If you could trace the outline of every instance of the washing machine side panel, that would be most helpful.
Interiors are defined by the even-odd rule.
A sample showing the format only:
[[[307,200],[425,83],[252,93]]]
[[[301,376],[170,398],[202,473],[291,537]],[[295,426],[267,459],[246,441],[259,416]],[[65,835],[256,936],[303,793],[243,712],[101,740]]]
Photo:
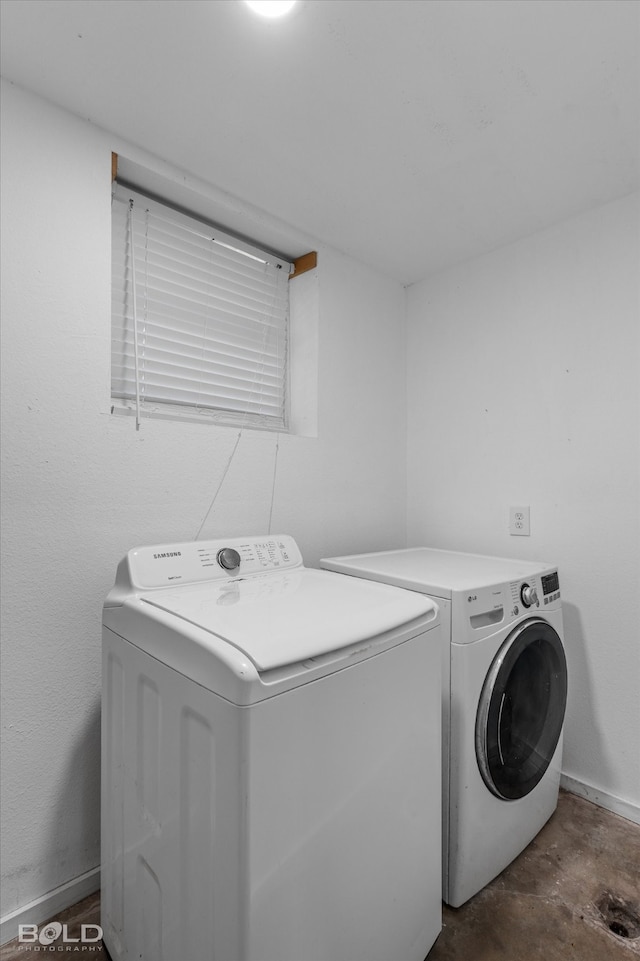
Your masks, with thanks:
[[[124,669],[122,653],[112,642],[112,632],[103,628],[102,679],[101,756],[102,773],[101,784],[101,920],[105,940],[115,961],[125,958],[124,933],[124,756],[125,742],[124,719]]]
[[[105,746],[102,784],[103,806],[102,924],[106,943],[114,961],[172,961],[177,957],[221,959],[245,957],[247,922],[243,912],[244,854],[242,848],[244,805],[245,709],[236,707],[170,669],[106,629],[103,640],[107,694],[104,709]]]
[[[423,961],[441,928],[440,750],[441,746],[440,627],[356,665],[252,708],[249,744],[249,875],[251,879],[251,922],[249,957],[252,961],[348,959],[352,961]]]

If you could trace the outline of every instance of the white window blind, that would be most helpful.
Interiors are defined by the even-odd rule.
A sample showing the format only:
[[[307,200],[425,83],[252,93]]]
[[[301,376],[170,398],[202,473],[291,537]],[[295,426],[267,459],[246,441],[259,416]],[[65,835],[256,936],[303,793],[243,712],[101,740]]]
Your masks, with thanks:
[[[169,410],[207,416],[223,422],[281,429],[286,427],[287,346],[288,336],[288,280],[292,265],[172,208],[119,184],[114,185],[112,210],[112,395],[139,413]]]

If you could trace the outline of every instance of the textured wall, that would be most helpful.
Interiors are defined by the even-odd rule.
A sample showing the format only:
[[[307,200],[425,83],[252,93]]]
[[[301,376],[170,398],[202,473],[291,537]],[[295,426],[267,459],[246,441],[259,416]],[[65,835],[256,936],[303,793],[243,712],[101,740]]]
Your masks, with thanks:
[[[148,419],[137,434],[132,419],[109,415],[110,289],[110,150],[121,150],[105,133],[9,85],[3,84],[2,174],[3,178],[3,507],[4,511],[2,753],[3,911],[7,913],[97,865],[99,858],[99,736],[101,603],[113,581],[116,563],[127,549],[140,544],[194,538],[237,437],[236,430]],[[281,437],[272,530],[292,533],[311,565],[322,555],[398,544],[405,538],[405,412],[403,320],[405,299],[402,287],[326,248],[319,248],[319,366],[318,437]],[[276,439],[271,434],[247,431],[202,537],[267,531]]]
[[[408,543],[551,561],[559,564],[563,591],[570,684],[563,767],[566,774],[602,793],[640,810],[640,698],[640,616],[639,421],[638,197],[633,195],[409,288],[408,310]],[[531,506],[531,537],[513,537],[508,534],[508,507],[519,503]]]
[[[564,768],[570,775],[638,806],[638,761],[638,420],[637,207],[627,199],[415,286],[409,290],[410,338],[403,336],[404,291],[398,285],[320,246],[318,437],[281,437],[272,528],[295,535],[309,564],[326,555],[400,546],[405,540],[405,400],[409,410],[409,542],[554,560],[561,564],[571,681]],[[3,82],[2,140],[3,344],[3,530],[2,775],[3,911],[8,912],[98,865],[99,849],[100,608],[119,559],[129,546],[195,536],[235,441],[234,430],[149,420],[136,435],[132,420],[109,415],[110,154],[113,148],[144,164],[146,157],[89,125]],[[203,536],[264,532],[268,521],[275,444],[272,434],[246,432]],[[532,538],[510,538],[505,530],[510,503],[532,504]],[[403,364],[409,347],[408,398]]]

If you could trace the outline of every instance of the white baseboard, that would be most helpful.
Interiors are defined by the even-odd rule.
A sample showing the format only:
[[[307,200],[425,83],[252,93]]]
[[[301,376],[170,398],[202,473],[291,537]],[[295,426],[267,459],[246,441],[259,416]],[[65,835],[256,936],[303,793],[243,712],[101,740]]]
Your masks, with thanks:
[[[18,925],[23,924],[34,924],[39,925],[48,920],[55,920],[56,915],[97,891],[100,886],[100,866],[54,889],[43,896],[12,912],[0,918],[0,946],[18,937]]]
[[[632,822],[640,825],[640,806],[626,800],[613,796],[598,788],[580,781],[566,774],[561,774],[560,786],[569,792],[582,797],[593,803],[627,819]]]

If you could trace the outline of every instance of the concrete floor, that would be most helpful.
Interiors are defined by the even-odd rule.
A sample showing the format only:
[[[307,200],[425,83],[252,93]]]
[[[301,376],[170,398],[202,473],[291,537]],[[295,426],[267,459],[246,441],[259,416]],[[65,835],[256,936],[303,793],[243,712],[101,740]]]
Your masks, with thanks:
[[[460,908],[443,907],[443,930],[428,956],[428,961],[626,961],[640,958],[640,826],[566,792],[561,792],[556,812],[527,849],[485,889]],[[622,934],[625,928],[630,937],[618,936],[609,929],[610,923]]]
[[[637,961],[640,957],[640,827],[573,795],[561,792],[557,811],[526,851],[485,889],[459,909],[443,908],[443,931],[428,956],[428,961]],[[99,894],[95,894],[52,919],[67,925],[70,936],[78,936],[80,923],[99,923]],[[22,961],[44,955],[14,941],[0,949],[0,961]],[[76,945],[56,945],[55,957],[65,956],[69,951],[81,957]],[[107,952],[97,945],[88,956],[108,961]],[[630,937],[623,937],[608,929],[611,923],[622,933],[625,928]],[[392,957],[374,961],[403,961]],[[191,961],[183,957],[164,961]]]

